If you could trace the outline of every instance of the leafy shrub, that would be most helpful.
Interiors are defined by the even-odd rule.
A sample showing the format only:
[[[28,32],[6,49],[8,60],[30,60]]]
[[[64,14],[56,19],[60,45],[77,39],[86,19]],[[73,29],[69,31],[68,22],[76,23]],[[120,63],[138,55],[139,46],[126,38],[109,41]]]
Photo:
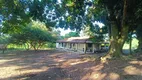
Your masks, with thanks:
[[[21,31],[17,33],[15,33],[11,35],[11,40],[10,38],[11,43],[21,45],[25,44],[23,45],[28,45],[27,49],[33,48],[34,50],[38,50],[40,48],[44,45],[47,43],[45,42],[55,42],[56,40],[56,38],[52,36],[52,35],[49,31],[43,30],[37,27],[28,26],[26,27],[21,28]]]

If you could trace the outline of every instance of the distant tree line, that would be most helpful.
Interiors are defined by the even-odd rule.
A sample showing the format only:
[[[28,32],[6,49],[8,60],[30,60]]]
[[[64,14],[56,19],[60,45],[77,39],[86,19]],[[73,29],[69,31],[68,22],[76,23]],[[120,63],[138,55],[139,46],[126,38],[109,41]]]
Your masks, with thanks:
[[[31,20],[43,22],[46,26],[46,28],[51,29],[54,27],[56,28],[58,27],[67,29],[68,28],[72,29],[73,30],[79,31],[85,27],[88,26],[92,32],[97,34],[98,35],[102,33],[103,31],[108,33],[109,34],[110,48],[108,52],[107,56],[112,57],[118,57],[120,58],[123,52],[122,53],[122,48],[125,42],[128,38],[128,35],[134,32],[136,32],[138,40],[139,40],[139,49],[141,49],[141,30],[142,10],[142,1],[140,0],[61,0],[61,3],[57,0],[0,0],[0,9],[1,9],[0,13],[3,17],[3,23],[2,21],[3,28],[7,27],[4,31],[8,32],[9,34],[20,31],[19,28],[25,26],[31,22]],[[95,21],[99,21],[105,24],[104,28],[102,29],[97,26],[93,25]]]

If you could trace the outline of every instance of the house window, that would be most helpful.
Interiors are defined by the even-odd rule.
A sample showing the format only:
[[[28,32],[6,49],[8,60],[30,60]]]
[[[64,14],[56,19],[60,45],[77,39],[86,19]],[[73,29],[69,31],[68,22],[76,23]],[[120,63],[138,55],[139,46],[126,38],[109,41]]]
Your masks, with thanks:
[[[73,43],[73,46],[75,46],[75,43]]]
[[[88,47],[92,47],[92,43],[88,43]]]
[[[70,43],[70,48],[72,48],[72,43]]]
[[[64,47],[66,47],[67,43],[64,43]]]
[[[63,43],[61,43],[62,45],[63,48]]]

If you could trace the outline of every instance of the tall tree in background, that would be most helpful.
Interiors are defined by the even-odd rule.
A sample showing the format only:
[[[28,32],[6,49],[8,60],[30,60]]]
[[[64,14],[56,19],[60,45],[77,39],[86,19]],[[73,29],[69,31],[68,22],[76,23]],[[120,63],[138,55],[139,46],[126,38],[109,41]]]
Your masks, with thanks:
[[[116,57],[120,57],[122,52],[122,47],[124,43],[127,38],[129,32],[135,30],[138,24],[140,24],[142,18],[141,13],[142,15],[142,1],[140,0],[92,0],[64,0],[59,3],[58,1],[54,0],[30,0],[32,1],[26,0],[10,0],[12,2],[8,2],[9,0],[1,0],[0,3],[0,8],[3,10],[0,12],[4,17],[5,24],[7,21],[7,24],[12,24],[12,22],[17,23],[11,26],[16,26],[22,23],[19,22],[22,22],[27,23],[26,19],[31,20],[28,18],[32,18],[35,20],[39,20],[47,25],[47,27],[55,27],[68,28],[72,29],[81,30],[84,25],[89,25],[92,29],[96,30],[93,24],[94,21],[98,21],[103,22],[106,26],[107,24],[110,35],[110,41],[111,47],[110,45],[109,55],[112,56]],[[11,19],[16,19],[14,20]],[[8,26],[10,25],[5,25]]]
[[[54,35],[53,36],[57,38],[57,40],[60,40],[64,38],[65,37],[61,36],[61,31],[59,30],[54,29],[50,32]]]
[[[70,32],[66,34],[65,34],[64,38],[77,37],[79,37],[79,33],[75,32]]]
[[[108,40],[108,36],[106,36],[108,33],[107,27],[100,27],[99,25],[95,25],[95,27],[94,28],[89,26],[86,26],[82,29],[82,32],[83,32],[83,36],[90,36],[94,42],[103,42],[103,41]],[[95,28],[95,29],[94,29]]]
[[[35,21],[32,21],[31,23],[25,26],[21,27],[19,32],[14,32],[10,34],[9,34],[11,38],[10,41],[12,44],[25,45],[27,46],[27,49],[31,48],[35,50],[37,50],[42,47],[48,42],[53,43],[55,42],[57,37],[53,35],[55,34],[53,33],[47,29],[43,23]]]

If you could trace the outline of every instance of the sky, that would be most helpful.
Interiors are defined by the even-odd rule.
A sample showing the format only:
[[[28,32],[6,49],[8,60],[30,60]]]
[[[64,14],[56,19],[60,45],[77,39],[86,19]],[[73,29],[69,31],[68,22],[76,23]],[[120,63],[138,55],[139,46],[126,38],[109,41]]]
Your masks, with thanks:
[[[66,29],[58,28],[61,32],[62,37],[63,36],[68,33],[72,31],[72,32],[76,32],[74,30],[70,30],[69,28],[65,30]],[[100,29],[101,28],[105,25],[104,24],[99,22],[95,22],[93,23],[99,25]]]

